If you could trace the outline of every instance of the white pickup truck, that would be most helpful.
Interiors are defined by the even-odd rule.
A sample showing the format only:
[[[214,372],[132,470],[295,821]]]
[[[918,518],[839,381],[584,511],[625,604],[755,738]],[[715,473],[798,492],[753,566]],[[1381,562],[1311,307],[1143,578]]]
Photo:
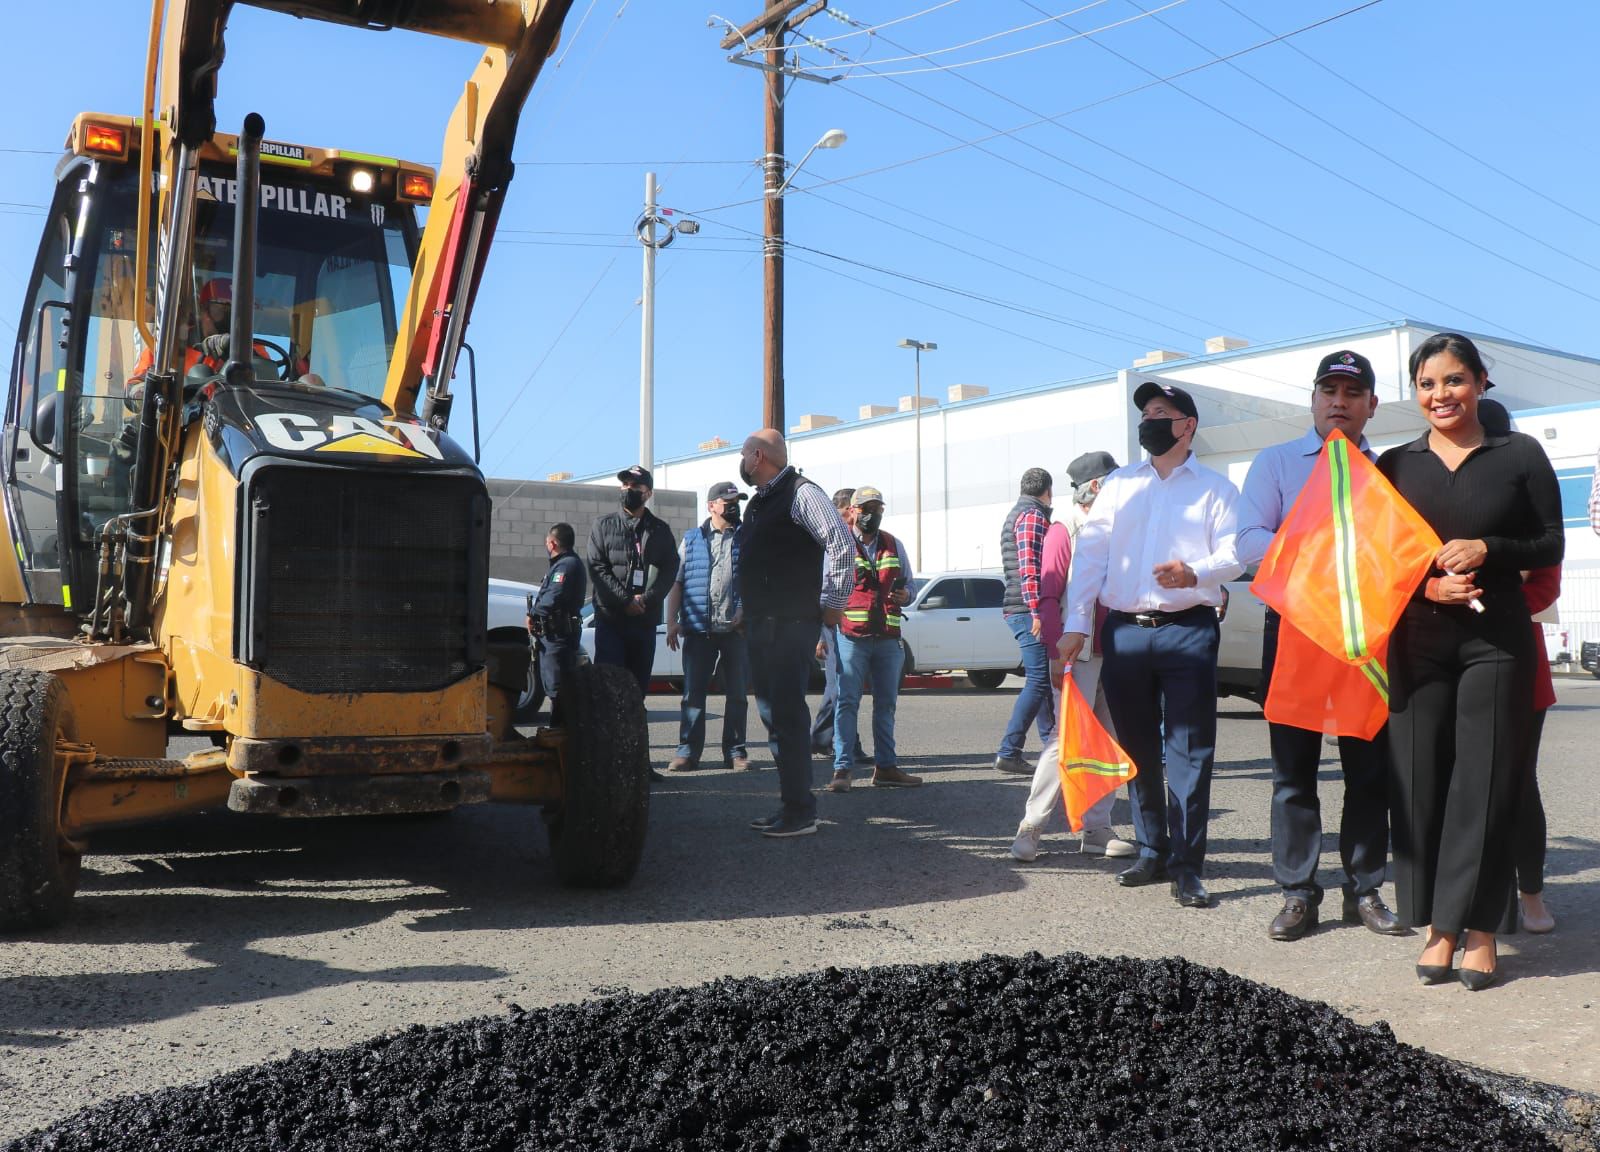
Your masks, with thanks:
[[[1250,589],[1252,573],[1224,585],[1226,600],[1220,614],[1221,628],[1218,658],[1218,696],[1238,696],[1263,702],[1262,665],[1262,649],[1265,606]]]
[[[1020,673],[1018,644],[1003,618],[1004,575],[992,570],[948,571],[912,581],[913,598],[903,611],[902,641],[905,649],[904,675],[961,670],[974,686],[990,691],[999,687],[1008,673]]]

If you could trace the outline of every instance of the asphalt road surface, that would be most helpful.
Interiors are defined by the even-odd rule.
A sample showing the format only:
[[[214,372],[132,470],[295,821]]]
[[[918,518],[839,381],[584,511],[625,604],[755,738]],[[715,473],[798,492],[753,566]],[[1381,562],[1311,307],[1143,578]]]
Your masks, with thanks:
[[[1541,777],[1549,819],[1548,900],[1559,921],[1551,937],[1516,936],[1501,946],[1507,982],[1477,996],[1456,985],[1422,988],[1412,974],[1420,939],[1385,939],[1335,921],[1294,945],[1269,942],[1264,931],[1279,905],[1267,855],[1269,780],[1265,724],[1254,707],[1223,701],[1207,875],[1215,907],[1180,910],[1161,886],[1127,892],[1113,884],[1114,863],[1072,853],[1059,830],[1037,863],[1018,865],[1005,854],[1025,797],[1026,780],[993,772],[993,750],[1014,698],[1015,679],[1001,692],[920,689],[902,697],[899,730],[903,766],[928,778],[918,791],[869,788],[821,798],[821,834],[796,841],[764,841],[745,824],[773,807],[777,784],[763,748],[752,748],[758,770],[681,775],[655,787],[649,847],[638,880],[621,892],[570,891],[556,885],[537,812],[513,808],[462,809],[448,818],[278,822],[219,815],[99,837],[69,923],[45,935],[0,940],[0,1141],[110,1096],[197,1080],[303,1048],[341,1046],[393,1029],[574,1000],[616,990],[696,984],[721,975],[775,975],[824,967],[941,960],[1030,951],[1186,957],[1331,1004],[1362,1022],[1387,1019],[1400,1039],[1461,1060],[1593,1093],[1600,1092],[1600,796],[1594,785],[1600,729],[1600,682],[1564,679],[1546,728]],[[1324,760],[1325,881],[1337,884],[1338,768]],[[654,755],[663,766],[676,744],[676,700],[651,697]]]

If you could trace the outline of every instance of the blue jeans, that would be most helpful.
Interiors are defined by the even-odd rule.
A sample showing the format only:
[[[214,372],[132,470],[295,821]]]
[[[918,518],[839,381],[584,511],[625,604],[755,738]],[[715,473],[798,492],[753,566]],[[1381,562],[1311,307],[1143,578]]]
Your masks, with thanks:
[[[1203,875],[1217,724],[1216,679],[1219,626],[1214,609],[1202,608],[1181,619],[1150,629],[1111,616],[1102,628],[1102,683],[1119,742],[1137,766],[1137,775],[1130,785],[1133,822],[1141,858],[1164,862],[1171,874]]]
[[[622,617],[616,620],[602,615],[595,622],[595,663],[619,666],[628,670],[637,681],[642,696],[648,696],[656,643],[656,624],[646,622],[651,618],[647,615],[638,617]]]
[[[749,675],[747,646],[743,634],[738,632],[702,633],[684,632],[681,639],[684,675],[677,756],[699,762],[704,748],[706,724],[706,700],[713,673],[720,661],[726,703],[722,731],[722,751],[724,762],[746,757],[747,696]]]
[[[824,649],[822,660],[825,677],[825,690],[821,701],[815,711],[811,730],[812,748],[815,753],[831,757],[835,723],[835,711],[838,694],[838,658],[836,637],[838,629],[824,627],[821,631],[821,643]],[[866,763],[868,756],[860,742],[859,731],[853,755],[857,762]]]
[[[903,654],[901,640],[889,637],[850,637],[841,630],[837,634],[839,690],[835,707],[834,748],[834,771],[849,771],[853,764],[858,732],[858,714],[865,685],[870,681],[873,691],[873,734],[875,767],[896,766],[894,724]]]
[[[777,767],[785,819],[804,821],[815,819],[816,812],[810,744],[810,715],[806,697],[819,629],[818,619],[765,617],[746,620],[746,633],[753,689],[759,714],[768,731],[770,749]]]
[[[1018,696],[1006,731],[998,751],[998,757],[1020,757],[1026,741],[1027,728],[1030,722],[1036,722],[1041,743],[1048,743],[1055,730],[1056,721],[1052,699],[1049,672],[1049,656],[1042,642],[1032,634],[1032,616],[1027,611],[1003,617],[1018,642],[1025,675],[1025,683]]]

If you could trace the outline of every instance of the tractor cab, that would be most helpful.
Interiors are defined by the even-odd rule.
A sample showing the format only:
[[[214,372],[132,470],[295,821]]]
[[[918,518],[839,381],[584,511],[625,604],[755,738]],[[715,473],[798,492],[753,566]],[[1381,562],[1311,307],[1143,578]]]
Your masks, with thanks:
[[[155,251],[141,274],[136,247],[139,209],[138,131],[130,118],[84,115],[73,126],[20,318],[5,417],[5,506],[23,575],[23,601],[84,613],[95,591],[97,542],[105,525],[134,511],[131,479],[144,377],[154,361],[148,333],[140,327],[135,295],[147,292],[147,316],[155,309]],[[380,401],[409,287],[419,236],[416,208],[433,194],[432,170],[388,159],[268,141],[261,148],[262,171],[252,292],[250,363],[256,387],[288,393],[310,391],[325,399],[344,393],[352,406]],[[188,269],[164,290],[175,293],[186,413],[205,389],[220,387],[232,322],[235,219],[234,137],[219,134],[202,154],[194,210],[194,244]]]

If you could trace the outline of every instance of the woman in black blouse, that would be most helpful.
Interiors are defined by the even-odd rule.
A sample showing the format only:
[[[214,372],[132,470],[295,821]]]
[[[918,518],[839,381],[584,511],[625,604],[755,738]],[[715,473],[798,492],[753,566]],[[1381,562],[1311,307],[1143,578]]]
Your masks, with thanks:
[[[1477,402],[1491,383],[1479,352],[1468,338],[1449,333],[1432,336],[1410,356],[1410,376],[1429,431],[1415,441],[1387,451],[1378,467],[1444,541],[1432,572],[1412,598],[1390,643],[1391,713],[1389,737],[1397,776],[1392,831],[1399,916],[1407,923],[1431,927],[1416,971],[1430,985],[1456,977],[1472,991],[1487,987],[1498,977],[1495,936],[1516,929],[1516,892],[1512,843],[1520,789],[1519,755],[1531,714],[1535,653],[1520,571],[1561,563],[1564,543],[1558,482],[1540,443],[1525,434],[1487,435],[1478,419]],[[1463,930],[1465,950],[1458,974],[1450,966]]]

